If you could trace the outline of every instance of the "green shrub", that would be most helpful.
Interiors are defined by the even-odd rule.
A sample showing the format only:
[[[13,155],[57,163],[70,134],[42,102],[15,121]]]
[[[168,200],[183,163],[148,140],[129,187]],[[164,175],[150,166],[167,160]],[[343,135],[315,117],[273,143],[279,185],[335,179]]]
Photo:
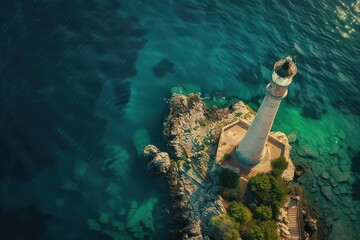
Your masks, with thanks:
[[[178,160],[186,161],[187,159],[187,157],[185,156],[181,156]]]
[[[230,240],[237,240],[240,236],[238,231],[239,225],[239,224],[235,222],[226,214],[219,214],[221,215],[213,216],[210,221],[212,229],[217,238],[217,239]]]
[[[232,157],[231,154],[226,153],[225,155],[224,153],[224,160],[228,160],[227,161],[231,160]]]
[[[231,217],[235,219],[234,220],[242,225],[249,223],[252,219],[252,214],[250,210],[240,202],[232,202],[229,207],[229,210],[228,210]]]
[[[242,113],[240,111],[239,113],[235,113],[236,118],[237,117],[241,117]]]
[[[222,237],[222,240],[238,240],[238,239],[240,236],[239,231],[236,229],[232,229],[227,231],[226,231]]]
[[[270,179],[270,180],[272,187],[269,202],[270,205],[273,206],[280,207],[285,203],[286,197],[289,191],[289,188],[285,181],[281,178],[280,177],[276,178],[271,176]],[[278,216],[273,216],[276,217]]]
[[[228,188],[234,188],[238,185],[240,176],[239,174],[231,170],[226,168],[222,168],[222,169],[218,175],[220,179],[222,186]]]
[[[259,205],[261,206],[256,207],[254,213],[256,219],[263,220],[268,220],[272,218],[272,211],[271,207],[263,205]]]
[[[266,240],[277,240],[279,239],[277,233],[277,226],[275,221],[273,220],[266,220],[268,221],[263,221],[258,223],[258,225],[261,229],[263,233]]]
[[[248,184],[248,189],[253,192],[257,196],[260,198],[266,198],[271,189],[271,183],[269,178],[270,177],[263,173],[260,173],[250,178]]]
[[[255,223],[253,223],[249,228],[244,231],[242,238],[243,236],[243,240],[266,240],[265,235],[262,229]]]
[[[249,179],[247,191],[249,191],[251,196],[254,196],[254,200],[256,200],[262,204],[271,207],[273,219],[278,216],[278,208],[282,206],[284,203],[289,190],[288,191],[288,186],[284,180],[279,177],[276,178],[272,176],[268,176],[262,173],[260,173]]]
[[[288,166],[288,162],[286,161],[285,157],[281,157],[276,159],[271,162],[272,172],[272,174],[276,177],[281,175]]]

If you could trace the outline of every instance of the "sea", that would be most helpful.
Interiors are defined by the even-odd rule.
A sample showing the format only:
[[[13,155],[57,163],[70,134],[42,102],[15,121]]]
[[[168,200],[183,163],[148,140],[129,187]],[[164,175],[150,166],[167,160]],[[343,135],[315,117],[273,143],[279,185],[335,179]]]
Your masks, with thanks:
[[[304,194],[319,214],[320,239],[360,239],[360,0],[305,0],[297,1],[275,0],[12,0],[1,0],[0,13],[0,240],[126,239],[171,239],[173,226],[169,190],[164,179],[147,170],[147,164],[141,157],[144,146],[154,143],[161,151],[166,151],[166,142],[162,133],[163,122],[169,112],[169,100],[174,93],[198,93],[207,101],[220,106],[235,98],[244,101],[256,110],[262,101],[276,61],[287,54],[295,55],[298,70],[287,96],[282,102],[272,130],[292,134],[294,163],[306,165],[307,171],[297,184],[304,187]]]

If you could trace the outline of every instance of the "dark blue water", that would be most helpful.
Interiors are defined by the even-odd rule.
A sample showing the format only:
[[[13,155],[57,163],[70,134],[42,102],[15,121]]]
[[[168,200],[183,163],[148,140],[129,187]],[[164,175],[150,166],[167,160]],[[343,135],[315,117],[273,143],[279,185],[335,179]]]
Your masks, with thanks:
[[[322,209],[324,221],[330,217],[329,232],[333,227],[333,222],[342,224],[350,239],[359,234],[360,194],[357,186],[360,182],[360,88],[358,82],[360,78],[360,2],[339,0],[325,1],[242,1],[238,0],[216,1],[94,0],[80,1],[2,0],[0,11],[0,93],[0,193],[0,239],[166,239],[169,234],[166,227],[169,218],[162,209],[168,207],[168,195],[166,186],[161,179],[147,172],[145,162],[139,157],[142,148],[150,142],[165,150],[162,135],[162,122],[168,111],[167,99],[171,96],[171,91],[201,92],[203,96],[214,97],[219,101],[236,96],[246,101],[256,108],[264,95],[274,62],[286,52],[293,50],[297,58],[299,71],[279,112],[273,129],[298,135],[298,145],[306,145],[318,152],[319,156],[316,160],[294,159],[311,166],[303,183],[311,200]],[[335,167],[351,177],[335,187],[330,180],[321,177],[325,171],[331,173]],[[320,189],[329,185],[334,192],[331,199],[325,198]],[[339,149],[335,155],[332,151],[333,147]]]

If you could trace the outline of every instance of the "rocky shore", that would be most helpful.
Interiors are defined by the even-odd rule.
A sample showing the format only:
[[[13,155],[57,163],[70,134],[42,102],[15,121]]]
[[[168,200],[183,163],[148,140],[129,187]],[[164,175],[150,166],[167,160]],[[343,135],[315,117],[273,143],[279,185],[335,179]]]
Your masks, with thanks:
[[[221,187],[218,177],[215,173],[217,169],[222,167],[214,161],[218,142],[221,130],[226,125],[239,119],[246,121],[251,122],[255,113],[241,101],[233,104],[228,107],[219,109],[215,106],[208,108],[199,95],[195,94],[190,94],[186,96],[179,94],[175,94],[170,101],[170,113],[164,123],[163,133],[167,140],[167,152],[162,152],[155,146],[149,145],[143,150],[143,155],[148,164],[148,168],[154,170],[157,174],[165,176],[170,187],[173,202],[172,215],[177,223],[174,239],[213,239],[214,234],[210,223],[212,217],[226,212],[226,203],[219,194]],[[276,133],[280,136],[287,139],[284,134]],[[281,238],[286,239],[286,235]]]

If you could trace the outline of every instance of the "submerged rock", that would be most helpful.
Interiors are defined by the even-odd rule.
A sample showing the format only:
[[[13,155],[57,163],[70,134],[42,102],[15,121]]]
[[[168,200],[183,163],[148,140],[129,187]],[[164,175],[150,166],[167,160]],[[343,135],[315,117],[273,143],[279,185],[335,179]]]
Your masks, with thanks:
[[[352,240],[357,238],[351,234],[351,233],[347,231],[348,227],[347,226],[351,225],[351,223],[338,220],[333,223],[331,231],[328,237],[329,240]]]
[[[73,172],[74,179],[78,180],[84,176],[87,171],[88,165],[85,161],[79,160],[77,160],[76,162],[75,160],[74,173]]]
[[[318,153],[308,145],[303,145],[296,149],[296,151],[301,157],[308,158],[316,158],[318,157]]]
[[[344,173],[340,171],[337,167],[334,167],[330,169],[330,171],[335,180],[339,183],[346,182],[349,180],[350,172],[348,172]]]
[[[166,73],[170,73],[173,72],[174,63],[167,59],[162,59],[159,63],[154,66],[153,69],[152,69],[155,76],[160,78],[164,76]]]
[[[324,196],[329,200],[332,201],[333,199],[333,194],[332,190],[330,186],[323,186],[325,187],[321,187],[321,191]]]
[[[129,153],[122,147],[121,146],[117,146],[111,145],[112,146],[107,146],[106,151],[110,156],[110,157],[105,160],[103,164],[102,170],[104,171],[108,171],[112,172],[113,175],[117,177],[123,177],[125,173],[126,173],[128,169],[128,165],[127,162],[129,161],[130,157]]]
[[[131,208],[127,216],[127,221],[126,228],[130,230],[129,231],[134,232],[143,231],[142,226],[144,226],[145,227],[147,231],[154,231],[153,211],[154,207],[158,202],[157,198],[154,197],[149,199],[138,207]]]
[[[287,136],[288,138],[289,143],[295,143],[297,141],[297,137],[296,133],[291,133]]]

